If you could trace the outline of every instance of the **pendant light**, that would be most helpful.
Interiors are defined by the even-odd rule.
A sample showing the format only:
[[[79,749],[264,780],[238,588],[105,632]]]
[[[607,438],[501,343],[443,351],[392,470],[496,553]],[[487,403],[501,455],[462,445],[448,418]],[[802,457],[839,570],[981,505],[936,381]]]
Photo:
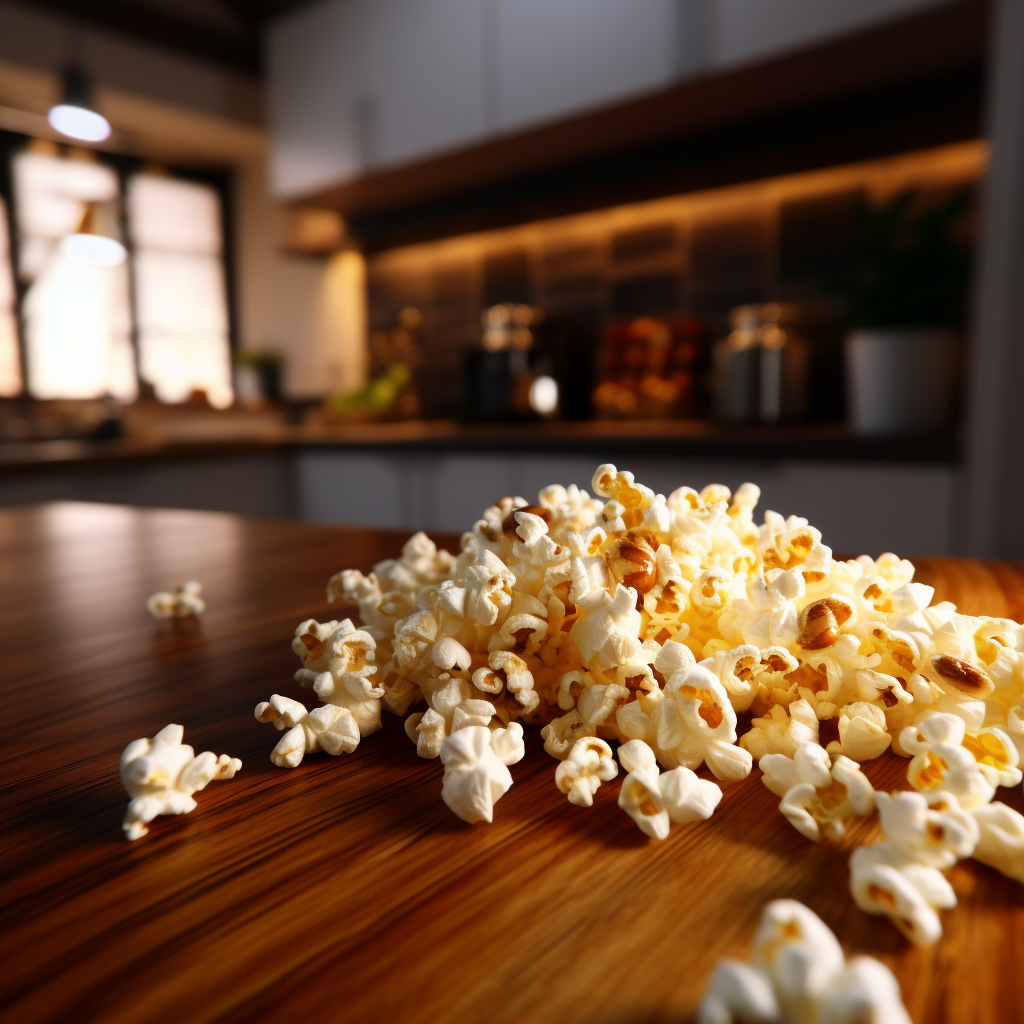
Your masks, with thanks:
[[[111,232],[103,229],[101,214],[98,203],[90,202],[87,206],[76,232],[65,236],[61,241],[61,251],[64,256],[77,262],[101,266],[115,266],[124,262],[127,254],[124,245],[113,236]]]
[[[79,67],[69,67],[64,74],[63,101],[50,109],[48,117],[50,125],[58,132],[68,137],[87,142],[101,142],[108,138],[112,129],[106,118],[91,107],[91,90],[87,76]]]

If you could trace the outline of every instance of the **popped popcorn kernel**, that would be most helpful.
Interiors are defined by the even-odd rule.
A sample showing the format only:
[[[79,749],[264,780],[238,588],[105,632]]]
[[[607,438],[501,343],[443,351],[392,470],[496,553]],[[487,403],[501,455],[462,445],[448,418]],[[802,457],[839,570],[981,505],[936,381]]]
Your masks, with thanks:
[[[153,618],[162,619],[198,617],[204,613],[206,605],[201,596],[202,584],[197,581],[188,581],[171,592],[156,592],[146,600],[146,609]]]
[[[241,760],[223,755],[217,756],[208,751],[195,755],[192,747],[183,743],[183,726],[172,724],[160,730],[154,737],[135,740],[126,747],[120,759],[120,775],[130,799],[122,827],[125,837],[134,841],[148,833],[148,825],[157,815],[188,814],[198,806],[192,795],[203,789],[210,781],[231,779],[241,768]]]
[[[755,940],[754,963],[749,966],[733,960],[720,959],[698,1010],[697,1024],[808,1024],[818,1021],[845,1024],[910,1024],[896,979],[884,964],[868,956],[858,956],[847,961],[833,933],[813,912],[795,900],[777,900],[766,905]]]

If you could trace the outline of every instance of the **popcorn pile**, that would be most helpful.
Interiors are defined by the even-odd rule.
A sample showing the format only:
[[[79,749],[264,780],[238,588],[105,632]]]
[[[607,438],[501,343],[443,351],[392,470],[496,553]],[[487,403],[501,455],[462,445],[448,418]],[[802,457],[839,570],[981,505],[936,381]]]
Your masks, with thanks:
[[[950,602],[931,604],[934,589],[912,581],[915,568],[892,554],[838,562],[806,519],[766,512],[762,526],[754,524],[757,486],[680,488],[666,498],[635,481],[632,474],[603,464],[592,478],[596,499],[574,486],[544,488],[536,504],[504,497],[462,538],[459,556],[440,550],[421,532],[407,542],[399,559],[381,561],[370,575],[347,569],[329,580],[328,598],[357,605],[361,621],[302,622],[292,644],[302,666],[294,677],[324,702],[313,709],[280,694],[257,706],[256,717],[284,732],[271,757],[277,765],[295,767],[308,752],[347,753],[380,727],[382,707],[401,717],[419,755],[444,764],[442,799],[464,821],[489,821],[524,751],[522,723],[540,727],[545,750],[559,761],[554,782],[575,806],[590,806],[598,788],[618,775],[612,744],[626,773],[617,802],[647,835],[663,840],[673,824],[708,819],[723,795],[718,784],[694,774],[703,765],[721,783],[744,779],[757,760],[764,784],[781,798],[780,810],[806,838],[841,838],[846,820],[878,810],[885,839],[851,857],[851,889],[861,909],[890,916],[915,942],[934,941],[942,931],[935,910],[956,903],[942,869],[969,855],[1024,882],[1024,816],[993,800],[997,787],[1018,785],[1024,745],[1024,627],[1006,619],[962,616]],[[890,749],[911,759],[907,778],[916,793],[877,794],[859,765]],[[834,719],[838,739],[821,746],[818,723]]]
[[[698,1011],[698,1024],[805,1024],[818,1021],[833,1024],[911,1024],[903,1004],[898,983],[889,968],[874,958],[859,955],[847,962],[835,935],[811,910],[795,900],[776,900],[765,906],[755,940],[753,966],[727,959],[720,960]]]

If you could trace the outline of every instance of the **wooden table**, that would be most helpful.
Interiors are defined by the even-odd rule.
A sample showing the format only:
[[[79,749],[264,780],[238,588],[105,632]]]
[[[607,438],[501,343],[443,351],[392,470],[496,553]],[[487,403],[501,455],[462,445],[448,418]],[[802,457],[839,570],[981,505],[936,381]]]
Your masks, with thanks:
[[[492,826],[465,826],[440,803],[441,765],[419,759],[394,718],[350,756],[313,755],[296,770],[276,769],[267,756],[280,734],[253,719],[254,705],[275,691],[302,697],[289,680],[296,664],[288,642],[300,619],[338,615],[325,601],[325,581],[333,571],[397,553],[402,537],[384,532],[246,520],[226,515],[65,503],[0,511],[0,702],[7,725],[0,753],[0,972],[5,980],[0,1016],[9,1021],[334,1020],[633,1022],[688,1020],[719,955],[747,956],[762,904],[783,895],[803,900],[835,930],[848,953],[870,952],[895,968],[915,1023],[1024,1021],[1019,974],[1024,957],[1024,888],[970,861],[949,872],[961,906],[942,915],[946,936],[934,949],[912,949],[887,921],[858,912],[847,891],[847,850],[871,837],[874,824],[853,827],[842,844],[810,844],[791,829],[755,773],[730,789],[709,823],[674,827],[667,842],[647,841],[615,804],[618,784],[604,785],[590,810],[571,807],[553,786],[554,765],[533,735]],[[123,746],[171,722],[184,724],[186,743],[243,759],[242,774],[198,793],[199,809],[189,816],[156,819],[148,836],[129,844],[119,832],[126,801],[117,773]],[[921,558],[918,577],[969,611],[1024,616],[1024,567]],[[147,594],[192,577],[203,581],[209,610],[199,623],[153,622],[142,609]],[[899,785],[906,763],[888,755],[868,768],[876,784]],[[1020,788],[1001,797],[1023,810]]]

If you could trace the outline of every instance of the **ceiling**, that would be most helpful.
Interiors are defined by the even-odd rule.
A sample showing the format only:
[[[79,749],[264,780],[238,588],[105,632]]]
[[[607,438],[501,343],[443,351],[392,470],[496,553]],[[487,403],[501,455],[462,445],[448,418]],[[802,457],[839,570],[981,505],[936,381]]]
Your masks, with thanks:
[[[306,4],[311,0],[33,0],[33,7],[44,7],[82,22],[155,44],[258,77],[262,70],[262,28],[273,18]]]

